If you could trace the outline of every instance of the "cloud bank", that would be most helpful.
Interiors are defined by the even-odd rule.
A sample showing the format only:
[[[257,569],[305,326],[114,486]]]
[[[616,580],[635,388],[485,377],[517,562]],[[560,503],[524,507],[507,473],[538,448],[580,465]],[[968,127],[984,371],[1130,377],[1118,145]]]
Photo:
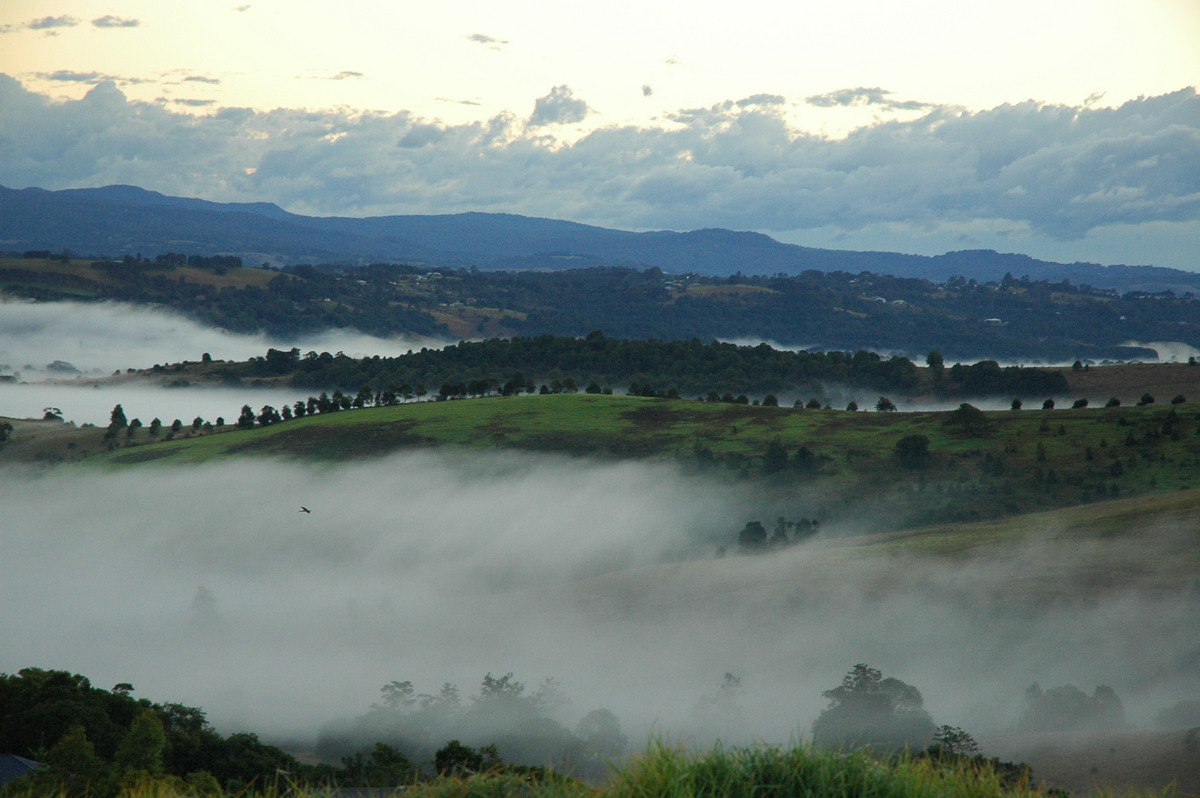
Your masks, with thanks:
[[[0,185],[57,188],[129,183],[172,194],[226,201],[269,200],[300,213],[355,215],[489,211],[552,217],[629,229],[694,229],[713,226],[767,231],[858,232],[886,229],[898,239],[938,233],[1057,242],[1138,241],[1164,265],[1182,265],[1192,257],[1154,243],[1165,233],[1183,242],[1200,230],[1200,97],[1193,88],[1131,101],[1117,107],[1047,105],[1031,101],[977,112],[894,99],[882,88],[852,88],[807,98],[808,103],[830,107],[859,104],[920,113],[916,119],[881,121],[836,139],[796,130],[786,121],[787,98],[766,94],[675,112],[658,127],[608,126],[567,142],[547,134],[552,125],[577,123],[594,111],[565,84],[538,99],[527,121],[508,113],[470,124],[450,124],[408,113],[222,108],[201,117],[171,110],[166,103],[130,102],[112,82],[100,82],[81,100],[55,102],[25,89],[16,79],[0,76]]]

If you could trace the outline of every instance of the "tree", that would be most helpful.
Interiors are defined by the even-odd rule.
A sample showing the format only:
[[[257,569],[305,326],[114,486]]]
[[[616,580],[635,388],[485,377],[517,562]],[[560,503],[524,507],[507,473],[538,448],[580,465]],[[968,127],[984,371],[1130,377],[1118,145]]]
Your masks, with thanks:
[[[0,443],[5,442],[14,429],[11,423],[5,422],[0,422]]]
[[[944,360],[942,354],[937,350],[931,350],[928,354],[925,361],[935,379],[940,381],[942,379],[944,367]]]
[[[776,395],[768,392],[764,397],[762,401],[762,406],[767,407],[778,407],[779,405],[778,399]]]
[[[749,521],[738,534],[738,544],[740,549],[747,552],[755,552],[763,550],[767,543],[767,532],[761,522],[757,521]]]
[[[972,736],[961,728],[942,724],[937,730],[934,736],[934,747],[937,754],[948,754],[954,756],[972,756],[978,753],[979,749],[978,744]]]
[[[575,730],[575,735],[582,740],[587,747],[602,757],[618,757],[625,752],[628,742],[620,727],[618,719],[610,710],[602,708],[588,713],[578,723]]]
[[[1011,403],[1011,410],[1016,411],[1021,410],[1023,405],[1022,400],[1018,398],[1014,398]]]
[[[157,437],[161,431],[162,423],[159,418],[155,417],[151,422],[148,429],[149,435],[153,438]]]
[[[958,408],[950,412],[944,422],[945,427],[957,427],[967,435],[979,435],[989,430],[990,424],[985,413],[981,410],[967,403],[962,403]]]
[[[255,413],[249,405],[243,405],[238,419],[236,423],[237,427],[245,429],[253,427],[255,420]]]
[[[1055,403],[1053,399],[1047,399],[1043,402],[1042,409],[1045,410],[1053,410],[1055,407]]]
[[[937,727],[923,707],[923,698],[916,688],[894,678],[883,678],[881,672],[864,664],[858,664],[847,673],[839,686],[822,693],[831,702],[813,724],[813,740],[815,745],[848,748],[868,747],[884,750],[898,750],[907,746],[923,748],[933,740]]]
[[[1152,395],[1148,393],[1144,393],[1138,402],[1138,406],[1142,406],[1149,405],[1155,403],[1155,399]]]
[[[163,754],[167,741],[162,722],[153,710],[147,708],[135,717],[128,732],[122,740],[114,757],[114,764],[122,777],[127,777],[136,771],[152,776],[160,774],[163,769]]]
[[[888,398],[884,396],[880,396],[875,406],[876,412],[896,412],[898,407]]]
[[[463,776],[483,772],[485,768],[485,756],[483,752],[464,745],[459,740],[455,739],[450,741],[435,753],[434,760],[434,768],[439,776]],[[498,764],[498,756],[495,756],[490,764]],[[494,747],[489,753],[495,754]]]
[[[788,465],[788,453],[782,444],[778,440],[774,440],[769,443],[763,458],[763,469],[766,474],[772,474],[780,472],[786,469]]]
[[[104,437],[108,439],[115,438],[120,429],[127,427],[127,420],[121,404],[116,404],[111,412],[109,425]]]
[[[107,769],[104,762],[95,752],[93,744],[88,740],[83,725],[74,725],[47,753],[44,760],[47,767],[32,774],[36,794],[55,794],[70,798],[104,792],[103,784],[107,779]]]

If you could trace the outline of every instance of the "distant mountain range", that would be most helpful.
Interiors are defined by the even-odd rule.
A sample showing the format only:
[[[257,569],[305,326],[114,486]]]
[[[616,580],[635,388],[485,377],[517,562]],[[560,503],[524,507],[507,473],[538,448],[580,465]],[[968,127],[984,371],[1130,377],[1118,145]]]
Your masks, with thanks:
[[[827,250],[782,243],[762,234],[713,228],[686,232],[628,232],[557,220],[505,214],[476,213],[371,217],[312,217],[289,213],[271,203],[220,203],[169,196],[131,186],[51,191],[34,188],[17,190],[0,187],[0,251],[70,250],[78,256],[120,256],[138,253],[235,254],[251,264],[266,261],[281,264],[340,262],[359,264],[382,261],[452,267],[476,266],[482,269],[565,269],[592,266],[658,267],[669,273],[693,272],[706,275],[799,273],[806,270],[880,273],[942,282],[955,274],[982,282],[1000,280],[1006,274],[1120,290],[1200,292],[1200,274],[1170,268],[1082,263],[1062,264],[988,250],[957,251],[934,257],[895,253]]]

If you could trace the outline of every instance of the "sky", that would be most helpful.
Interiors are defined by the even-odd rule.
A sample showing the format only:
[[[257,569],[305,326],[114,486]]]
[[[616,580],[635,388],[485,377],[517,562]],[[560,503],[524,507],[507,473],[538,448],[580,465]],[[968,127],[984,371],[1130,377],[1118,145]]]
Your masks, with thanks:
[[[935,254],[954,249],[989,248],[1061,261],[1143,264],[1199,269],[1200,207],[1200,5],[1192,0],[1016,0],[1004,3],[914,2],[695,2],[408,2],[261,0],[180,4],[135,0],[5,0],[0,18],[0,186],[54,189],[128,183],[170,194],[222,201],[270,201],[296,213],[353,216],[488,211],[550,217],[630,230],[724,228],[760,231],[799,245]]]

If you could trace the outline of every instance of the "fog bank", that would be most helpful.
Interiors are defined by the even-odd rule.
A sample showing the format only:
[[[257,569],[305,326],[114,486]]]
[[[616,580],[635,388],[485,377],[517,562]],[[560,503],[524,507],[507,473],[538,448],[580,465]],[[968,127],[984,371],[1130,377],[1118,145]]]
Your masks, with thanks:
[[[354,330],[330,330],[283,339],[260,334],[237,334],[200,324],[172,310],[118,302],[83,303],[73,302],[41,303],[0,299],[0,373],[21,372],[22,379],[71,378],[76,372],[46,369],[47,365],[60,360],[87,376],[106,376],[117,370],[149,368],[153,365],[199,360],[207,352],[215,359],[242,360],[264,354],[268,348],[299,348],[303,351],[342,351],[357,358],[366,355],[397,356],[411,349],[443,344],[414,336],[378,337],[365,335]]]
[[[189,469],[56,474],[34,478],[12,471],[0,475],[0,606],[0,671],[52,666],[85,674],[101,687],[128,680],[142,697],[202,706],[222,731],[246,729],[293,739],[314,736],[323,721],[363,713],[389,680],[412,680],[419,691],[435,692],[446,680],[473,694],[484,673],[508,673],[532,685],[547,676],[561,681],[575,719],[598,706],[614,710],[633,739],[648,730],[781,741],[808,728],[847,669],[863,661],[920,688],[934,719],[980,733],[1013,723],[1028,684],[1112,685],[1136,722],[1177,700],[1200,698],[1200,596],[1183,584],[1148,593],[1087,588],[1106,564],[1129,561],[1152,571],[1154,551],[1195,550],[1195,523],[1147,531],[1127,551],[1120,542],[1033,544],[986,558],[933,561],[862,553],[837,541],[819,541],[767,556],[713,559],[716,538],[732,540],[746,519],[805,515],[803,497],[768,500],[745,486],[688,476],[665,464],[588,462],[533,455],[413,453],[337,467],[255,460]],[[743,712],[716,729],[697,724],[696,702],[715,693],[725,671],[743,678]]]

